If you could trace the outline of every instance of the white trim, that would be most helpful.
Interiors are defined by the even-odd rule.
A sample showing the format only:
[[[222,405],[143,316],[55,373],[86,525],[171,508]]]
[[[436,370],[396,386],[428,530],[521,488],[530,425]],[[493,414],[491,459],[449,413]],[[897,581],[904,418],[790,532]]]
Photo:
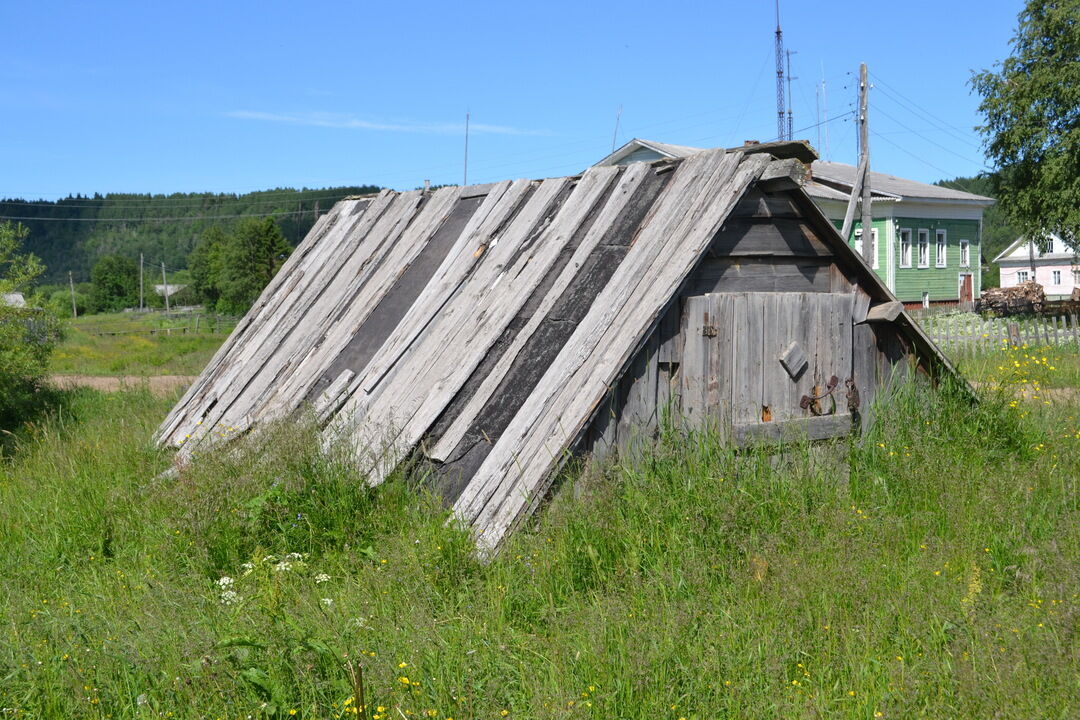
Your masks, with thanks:
[[[938,228],[935,232],[935,267],[940,268],[947,267],[947,230]]]
[[[930,236],[929,229],[923,228],[919,228],[917,232],[917,266],[921,269],[930,267],[930,253],[929,238]],[[923,250],[925,247],[925,260]]]
[[[876,270],[880,268],[879,244],[878,229],[872,226],[871,231],[872,255],[873,259],[872,268]],[[863,257],[862,242],[862,228],[857,228],[854,232],[854,241],[857,254]]]
[[[959,266],[965,268],[970,267],[970,241],[967,239],[960,239],[958,242],[958,252],[959,256],[958,258]]]
[[[913,233],[911,228],[905,228],[901,227],[899,231],[900,241],[900,249],[899,268],[906,269],[912,267],[913,253]],[[904,250],[905,234],[907,247],[906,260]]]

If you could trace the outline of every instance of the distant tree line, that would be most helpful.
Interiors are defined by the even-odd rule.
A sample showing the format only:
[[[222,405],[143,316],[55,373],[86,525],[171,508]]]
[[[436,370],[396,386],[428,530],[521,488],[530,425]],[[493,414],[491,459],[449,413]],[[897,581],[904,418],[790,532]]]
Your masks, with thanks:
[[[179,193],[164,195],[114,193],[70,196],[57,201],[17,199],[0,199],[0,221],[10,219],[28,228],[25,249],[39,258],[46,267],[40,282],[67,285],[69,270],[77,283],[90,282],[92,268],[100,258],[111,255],[125,257],[137,263],[141,252],[150,263],[186,270],[188,256],[210,228],[217,227],[227,233],[246,216],[271,216],[288,245],[296,246],[318,217],[344,196],[377,192],[379,188],[371,185],[299,190],[284,188],[241,194],[201,193]]]

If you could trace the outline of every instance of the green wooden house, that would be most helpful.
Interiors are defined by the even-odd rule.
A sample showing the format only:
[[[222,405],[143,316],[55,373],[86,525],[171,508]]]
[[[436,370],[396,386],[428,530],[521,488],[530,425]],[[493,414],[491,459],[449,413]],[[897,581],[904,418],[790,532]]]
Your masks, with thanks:
[[[990,198],[872,171],[870,177],[873,225],[871,232],[876,249],[873,269],[900,300],[909,306],[969,302],[979,297],[982,288],[980,267],[982,220],[984,209],[995,202]],[[848,164],[818,160],[816,153],[807,143],[786,143],[795,155],[808,164],[811,174],[804,188],[828,218],[841,228],[857,167]],[[632,162],[684,157],[701,149],[634,138],[601,161],[597,165],[624,165]],[[861,250],[862,234],[861,222],[857,218],[849,243]]]

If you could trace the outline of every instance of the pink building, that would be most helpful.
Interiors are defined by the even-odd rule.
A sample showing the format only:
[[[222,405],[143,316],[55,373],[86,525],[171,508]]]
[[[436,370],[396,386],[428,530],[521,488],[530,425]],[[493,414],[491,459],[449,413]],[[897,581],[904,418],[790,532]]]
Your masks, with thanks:
[[[1000,266],[1000,287],[1011,287],[1033,279],[1043,286],[1045,294],[1049,297],[1069,297],[1075,287],[1080,286],[1080,259],[1075,251],[1070,248],[1057,235],[1051,235],[1051,245],[1046,252],[1041,251],[1023,238],[1019,238],[992,261]]]

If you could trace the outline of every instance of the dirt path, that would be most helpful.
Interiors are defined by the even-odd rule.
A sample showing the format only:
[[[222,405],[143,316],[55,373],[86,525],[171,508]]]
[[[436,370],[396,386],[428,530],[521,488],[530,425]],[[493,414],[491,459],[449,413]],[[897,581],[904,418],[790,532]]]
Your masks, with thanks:
[[[67,389],[78,387],[88,387],[107,392],[112,392],[127,388],[139,387],[145,384],[154,395],[164,396],[172,394],[188,386],[195,380],[197,376],[164,375],[156,376],[99,376],[67,374],[63,375],[52,375],[50,379],[51,383],[58,388]]]

